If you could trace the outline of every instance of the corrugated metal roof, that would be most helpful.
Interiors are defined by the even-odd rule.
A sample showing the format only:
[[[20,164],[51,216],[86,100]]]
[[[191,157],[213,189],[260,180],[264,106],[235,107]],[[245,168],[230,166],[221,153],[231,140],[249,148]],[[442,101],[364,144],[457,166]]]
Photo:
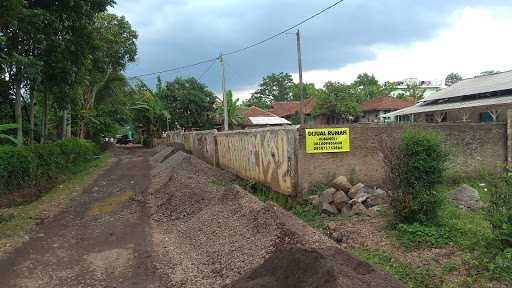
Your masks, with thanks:
[[[440,111],[453,110],[457,109],[474,107],[483,106],[487,106],[504,104],[508,104],[512,103],[512,95],[510,96],[506,96],[490,98],[486,98],[474,100],[457,102],[441,104],[436,105],[423,103],[418,103],[417,105],[413,106],[386,114],[385,114],[380,117],[393,117],[397,116],[428,112]]]
[[[463,80],[455,84],[429,96],[422,100],[428,102],[428,101],[469,95],[512,89],[512,70],[509,71],[487,76],[480,76]]]
[[[283,118],[279,117],[249,117],[250,122],[254,125],[272,125],[287,124],[291,124],[289,121]]]

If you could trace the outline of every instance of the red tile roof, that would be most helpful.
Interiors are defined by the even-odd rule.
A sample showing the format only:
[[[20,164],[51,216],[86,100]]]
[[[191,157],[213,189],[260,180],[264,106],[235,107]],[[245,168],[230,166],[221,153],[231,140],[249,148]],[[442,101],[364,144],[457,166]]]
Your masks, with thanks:
[[[376,111],[395,110],[399,110],[408,107],[412,106],[415,104],[413,99],[409,97],[403,100],[398,99],[394,97],[388,96],[380,96],[367,101],[362,103],[362,111]]]
[[[280,117],[283,117],[290,116],[300,111],[300,101],[290,101],[286,102],[274,102],[269,110],[269,112],[270,112]],[[316,103],[314,98],[312,97],[307,99],[306,98],[304,105],[305,110],[304,113],[306,114],[310,114],[314,107]]]
[[[251,125],[251,120],[250,122],[249,117],[277,117],[277,116],[271,113],[254,106],[252,106],[248,108],[242,107],[237,108],[237,110],[241,117],[241,124],[244,125]]]
[[[273,117],[277,116],[269,112],[263,110],[257,107],[253,106],[252,106],[248,108],[239,108],[239,113],[243,114],[243,116],[248,117]]]

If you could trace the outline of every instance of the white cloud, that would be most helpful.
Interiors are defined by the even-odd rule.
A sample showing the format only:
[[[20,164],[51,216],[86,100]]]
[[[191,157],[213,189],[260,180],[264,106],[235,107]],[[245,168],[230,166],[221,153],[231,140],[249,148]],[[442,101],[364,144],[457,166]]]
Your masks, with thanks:
[[[411,77],[427,80],[443,80],[446,75],[451,72],[456,72],[465,77],[471,77],[485,70],[499,70],[504,71],[512,69],[512,39],[510,32],[512,28],[512,9],[508,7],[497,8],[475,7],[466,7],[450,15],[449,25],[443,29],[431,40],[423,42],[416,42],[406,46],[390,45],[375,45],[370,47],[377,57],[373,60],[347,65],[334,70],[323,70],[305,71],[304,76],[304,82],[313,82],[319,88],[327,81],[352,82],[358,74],[366,72],[375,74],[380,81],[393,81]],[[235,96],[244,99],[249,98],[252,91],[246,89],[239,91],[235,91]],[[298,75],[293,75],[296,80]]]

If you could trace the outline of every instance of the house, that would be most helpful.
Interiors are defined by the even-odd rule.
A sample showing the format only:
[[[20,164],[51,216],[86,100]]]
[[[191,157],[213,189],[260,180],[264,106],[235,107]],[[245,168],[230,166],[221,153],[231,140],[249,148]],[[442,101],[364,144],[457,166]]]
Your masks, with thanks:
[[[300,111],[300,101],[288,101],[286,102],[274,102],[269,110],[269,112],[278,116],[286,119],[290,122],[295,115],[299,115]],[[304,100],[304,113],[306,117],[311,116],[313,109],[315,105],[315,99],[312,97]]]
[[[506,110],[512,109],[512,70],[492,75],[480,76],[463,80],[455,84],[425,98],[415,105],[380,116],[386,120],[396,119],[400,121],[437,123],[442,122],[499,122],[506,121]]]
[[[266,127],[272,126],[287,125],[292,124],[287,120],[283,118],[277,116],[271,113],[254,106],[252,106],[248,108],[243,107],[239,107],[237,110],[241,117],[240,126],[244,129],[250,129]]]
[[[361,108],[363,113],[358,122],[365,122],[369,123],[376,122],[380,122],[384,120],[381,117],[382,115],[414,105],[414,101],[412,98],[408,97],[402,100],[394,97],[388,96],[379,96],[362,103]]]
[[[285,102],[274,102],[269,110],[269,112],[278,116],[282,117],[295,124],[299,124],[300,118],[300,101],[289,101]],[[305,123],[311,125],[323,125],[338,124],[343,121],[337,117],[324,115],[313,115],[313,109],[315,108],[316,102],[314,97],[311,97],[304,100],[304,107]]]
[[[443,86],[442,81],[438,80],[420,80],[416,78],[408,78],[401,81],[396,81],[392,83],[396,86],[396,89],[390,93],[392,97],[397,97],[402,96],[407,94],[408,85],[417,85],[424,90],[424,97],[428,97],[432,95],[441,90]]]

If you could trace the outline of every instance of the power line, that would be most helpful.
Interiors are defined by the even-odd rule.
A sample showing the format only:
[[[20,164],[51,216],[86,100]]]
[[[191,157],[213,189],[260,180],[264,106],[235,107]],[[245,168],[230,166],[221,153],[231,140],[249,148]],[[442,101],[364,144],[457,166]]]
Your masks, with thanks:
[[[198,80],[201,81],[201,80],[205,75],[206,74],[209,72],[216,62],[212,62],[205,71],[202,72],[199,77]]]
[[[227,56],[237,54],[260,45],[265,43],[278,37],[290,31],[315,18],[333,8],[345,1],[346,0],[340,0],[336,2],[316,13],[311,16],[284,30],[262,40],[249,45],[239,49],[234,50],[222,55]],[[206,59],[192,64],[180,66],[160,71],[144,74],[132,76],[127,79],[129,79],[150,76],[158,74],[166,73],[189,68],[207,63],[213,62],[219,60],[219,57],[213,57],[215,58]]]
[[[127,79],[131,79],[149,76],[160,74],[177,71],[182,70],[189,68],[190,68],[204,64],[217,61],[217,58],[213,58],[201,61],[192,64],[180,66],[160,71],[149,73],[139,75],[131,76]]]
[[[345,1],[344,0],[340,0],[309,17],[290,27],[261,41],[254,43],[242,48],[226,53],[223,55],[227,56],[239,53],[257,46],[276,38],[292,30],[324,13],[338,5]]]

